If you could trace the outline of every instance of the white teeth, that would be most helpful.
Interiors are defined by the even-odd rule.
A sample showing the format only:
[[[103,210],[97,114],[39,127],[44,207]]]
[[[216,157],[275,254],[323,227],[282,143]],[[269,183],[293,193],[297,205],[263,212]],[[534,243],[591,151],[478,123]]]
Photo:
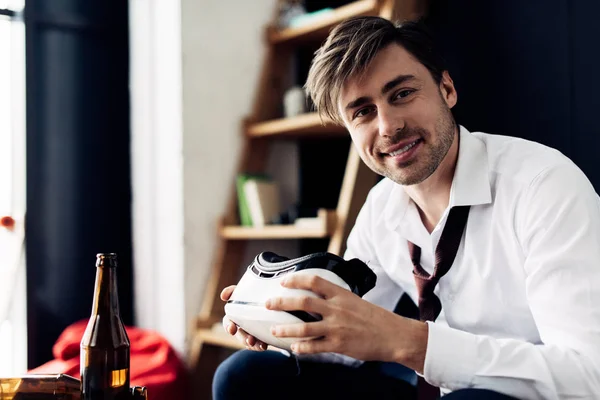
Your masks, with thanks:
[[[418,140],[417,140],[398,150],[388,154],[393,157],[403,153],[409,150],[417,144]]]

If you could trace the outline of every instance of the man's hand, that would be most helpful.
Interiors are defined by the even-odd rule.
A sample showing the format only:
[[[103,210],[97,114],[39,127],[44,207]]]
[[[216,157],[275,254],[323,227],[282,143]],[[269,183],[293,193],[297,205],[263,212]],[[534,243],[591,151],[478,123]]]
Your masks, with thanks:
[[[423,371],[428,331],[425,323],[400,316],[373,304],[346,290],[318,276],[300,275],[291,274],[283,280],[282,285],[287,288],[310,290],[323,298],[316,298],[307,296],[297,297],[280,297],[269,299],[266,305],[270,310],[301,310],[322,315],[322,320],[315,322],[272,326],[271,331],[274,336],[303,338],[318,337],[319,339],[298,341],[292,345],[292,350],[298,354],[329,352],[344,354],[357,359],[366,361],[373,360],[398,362],[419,372]]]
[[[243,343],[245,344],[247,349],[257,351],[263,351],[267,349],[267,344],[266,344],[245,332],[225,316],[223,319],[223,325],[225,329],[230,335],[234,336]],[[230,297],[234,290],[236,286],[232,285],[223,289],[220,296],[222,301],[227,301]]]

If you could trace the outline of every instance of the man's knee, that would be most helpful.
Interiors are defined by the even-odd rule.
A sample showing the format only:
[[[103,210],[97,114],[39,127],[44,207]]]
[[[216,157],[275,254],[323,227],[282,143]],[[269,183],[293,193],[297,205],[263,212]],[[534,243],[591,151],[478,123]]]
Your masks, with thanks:
[[[241,350],[230,356],[220,364],[215,372],[213,380],[213,397],[218,399],[230,393],[234,390],[256,381],[254,376],[262,368],[258,365],[261,361],[262,355],[256,352],[245,350]]]
[[[212,386],[214,399],[222,399],[239,398],[239,395],[246,393],[260,393],[268,389],[273,383],[273,378],[278,377],[282,378],[286,376],[293,377],[296,373],[295,362],[284,355],[273,351],[257,352],[246,350],[242,350],[233,354],[220,364],[215,372]]]

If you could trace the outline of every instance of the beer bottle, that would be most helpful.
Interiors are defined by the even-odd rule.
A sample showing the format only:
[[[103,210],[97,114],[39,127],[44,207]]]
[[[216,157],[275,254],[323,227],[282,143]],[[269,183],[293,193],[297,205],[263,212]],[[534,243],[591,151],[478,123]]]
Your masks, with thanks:
[[[83,400],[113,400],[130,399],[130,342],[120,315],[117,287],[117,256],[113,253],[101,253],[97,255],[95,288],[91,316],[81,342],[80,362],[81,382],[81,392]]]
[[[6,378],[0,378],[0,400],[80,400],[80,381],[74,377],[64,374],[26,374],[24,375]]]

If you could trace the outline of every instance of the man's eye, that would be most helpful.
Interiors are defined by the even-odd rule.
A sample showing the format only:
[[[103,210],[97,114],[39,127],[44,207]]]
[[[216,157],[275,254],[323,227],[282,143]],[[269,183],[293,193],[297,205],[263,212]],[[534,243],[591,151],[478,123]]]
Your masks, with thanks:
[[[370,107],[367,107],[360,109],[354,114],[354,118],[362,117],[367,115],[372,111]]]
[[[400,90],[396,95],[395,98],[398,99],[406,97],[415,91],[411,89]]]

